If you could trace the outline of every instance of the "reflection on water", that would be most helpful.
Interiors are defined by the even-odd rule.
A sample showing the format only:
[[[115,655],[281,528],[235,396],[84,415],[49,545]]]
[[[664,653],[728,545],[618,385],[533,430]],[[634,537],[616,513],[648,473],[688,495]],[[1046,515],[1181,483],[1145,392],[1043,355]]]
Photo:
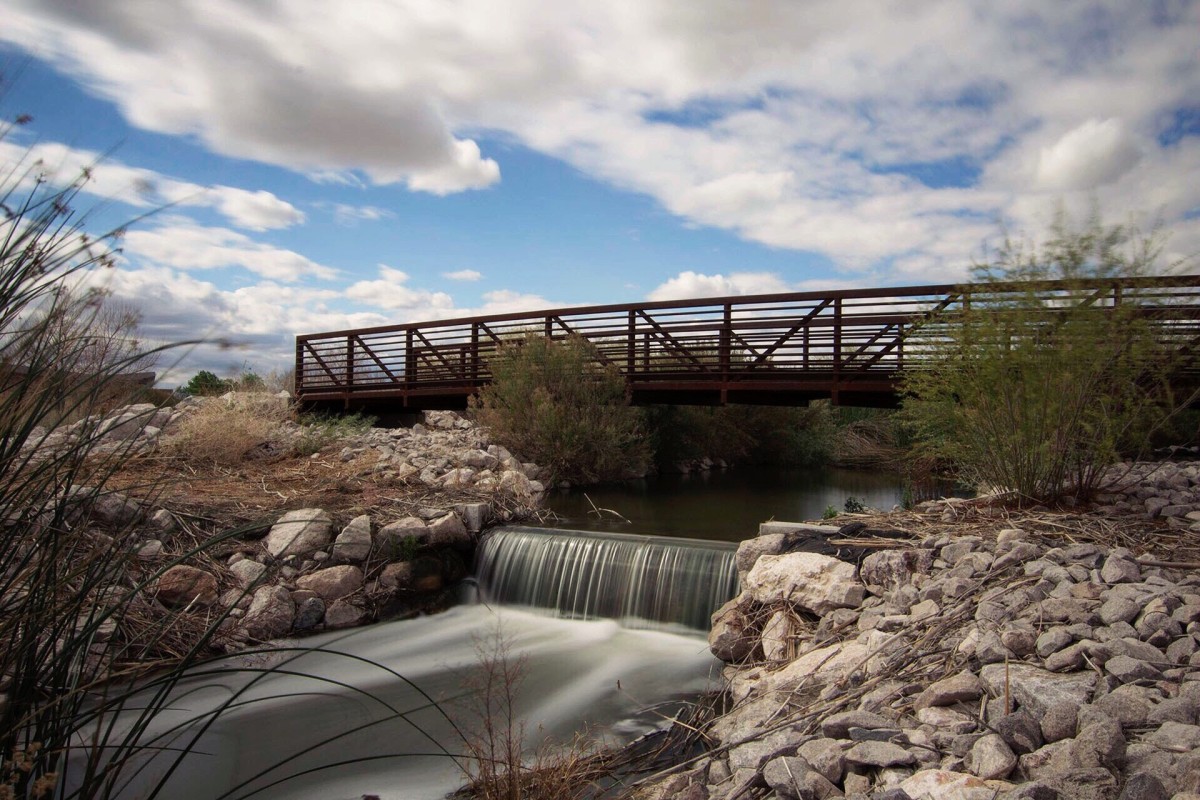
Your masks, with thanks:
[[[898,474],[826,468],[810,469],[742,468],[682,475],[666,475],[640,481],[549,494],[547,506],[562,518],[552,525],[568,529],[605,530],[731,541],[738,541],[756,536],[759,523],[771,519],[790,521],[819,519],[829,505],[841,511],[850,496],[870,507],[888,511],[902,500],[903,489]],[[597,507],[612,509],[630,521],[626,524],[610,514],[592,514],[588,497]]]

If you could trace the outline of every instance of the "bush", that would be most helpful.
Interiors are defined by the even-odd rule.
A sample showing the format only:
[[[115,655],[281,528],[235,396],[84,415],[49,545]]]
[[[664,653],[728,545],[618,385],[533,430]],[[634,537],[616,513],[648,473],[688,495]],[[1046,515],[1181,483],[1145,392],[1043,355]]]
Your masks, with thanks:
[[[233,466],[256,455],[265,456],[279,454],[285,450],[283,423],[291,419],[292,413],[290,404],[266,394],[238,393],[228,400],[213,398],[190,410],[174,423],[163,443],[164,450],[186,460],[210,465]]]
[[[1019,500],[1043,501],[1064,495],[1084,497],[1098,488],[1105,470],[1123,455],[1144,450],[1150,435],[1177,407],[1166,378],[1181,356],[1158,339],[1149,320],[1137,313],[1135,296],[1119,304],[1092,298],[1092,291],[1077,287],[1049,300],[1030,287],[1026,293],[989,296],[985,286],[976,288],[969,311],[945,318],[939,337],[923,343],[934,366],[905,374],[904,415],[923,455],[948,460],[977,485],[1014,493]],[[1077,232],[1060,216],[1051,239],[1038,249],[1007,240],[993,261],[975,266],[975,277],[981,281],[1108,278],[1141,276],[1155,269],[1159,251],[1156,238],[1122,227],[1105,227],[1094,217]]]
[[[643,473],[651,453],[644,436],[640,411],[626,405],[625,382],[616,367],[601,363],[592,344],[579,337],[555,340],[531,334],[520,341],[504,344],[488,364],[493,380],[472,400],[478,422],[489,428],[497,442],[548,469],[554,479],[584,485]]]
[[[356,413],[347,415],[305,414],[300,416],[301,431],[292,446],[295,453],[302,456],[309,456],[342,439],[359,436],[367,432],[376,422],[375,418]]]
[[[223,394],[229,390],[229,382],[220,378],[215,374],[207,370],[201,370],[189,380],[189,381],[182,389],[191,396],[214,396]]]

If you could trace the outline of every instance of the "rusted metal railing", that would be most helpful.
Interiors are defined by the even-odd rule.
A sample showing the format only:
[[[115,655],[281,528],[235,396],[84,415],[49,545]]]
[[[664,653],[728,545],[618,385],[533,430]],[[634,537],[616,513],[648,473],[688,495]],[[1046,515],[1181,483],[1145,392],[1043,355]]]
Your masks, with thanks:
[[[940,285],[778,294],[545,310],[310,334],[296,337],[296,390],[300,401],[398,401],[404,407],[454,407],[491,379],[487,363],[498,347],[532,332],[554,338],[581,336],[594,344],[601,360],[616,366],[627,379],[633,399],[650,402],[701,401],[797,402],[821,396],[845,403],[885,404],[895,393],[899,376],[907,369],[920,368],[923,356],[944,334],[945,328],[974,306],[995,308],[1033,292],[1049,311],[1079,304],[1107,307],[1134,304],[1154,321],[1164,335],[1190,347],[1200,340],[1200,275],[1097,281]]]

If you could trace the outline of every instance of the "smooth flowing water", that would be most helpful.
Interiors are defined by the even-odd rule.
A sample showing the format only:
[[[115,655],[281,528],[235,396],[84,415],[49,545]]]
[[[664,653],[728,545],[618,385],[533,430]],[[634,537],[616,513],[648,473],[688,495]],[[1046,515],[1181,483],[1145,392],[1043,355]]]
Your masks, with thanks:
[[[517,697],[517,720],[529,733],[530,745],[548,737],[561,743],[586,726],[614,744],[627,741],[661,724],[661,718],[644,710],[651,704],[680,700],[706,689],[719,670],[702,633],[712,607],[737,591],[731,548],[711,543],[512,529],[499,531],[483,546],[483,558],[494,557],[478,574],[479,595],[491,601],[462,605],[442,614],[313,637],[295,643],[308,651],[238,660],[249,672],[217,675],[204,666],[178,691],[141,740],[150,747],[180,747],[212,719],[159,796],[188,800],[231,798],[349,800],[369,793],[386,800],[438,799],[465,781],[456,755],[463,750],[456,728],[478,731],[478,702],[471,700],[485,675],[480,658],[500,636],[511,659],[522,661],[524,682]],[[174,758],[171,751],[154,755],[119,796],[141,798]],[[606,614],[629,621],[626,626],[613,619],[582,619]]]
[[[886,510],[901,502],[904,487],[896,474],[832,468],[796,469],[741,467],[682,475],[664,475],[644,480],[548,494],[547,506],[559,516],[559,521],[548,524],[567,529],[607,530],[735,542],[756,536],[759,523],[771,519],[791,521],[819,519],[829,506],[841,511],[850,497],[870,507]],[[594,513],[593,506],[618,512],[628,523],[607,512]]]

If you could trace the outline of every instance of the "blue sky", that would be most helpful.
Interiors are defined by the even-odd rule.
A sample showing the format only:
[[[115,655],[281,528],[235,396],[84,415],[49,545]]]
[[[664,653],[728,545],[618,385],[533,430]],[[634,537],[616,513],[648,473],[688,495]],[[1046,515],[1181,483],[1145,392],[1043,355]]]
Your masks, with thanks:
[[[164,342],[199,335],[234,341],[235,350],[201,345],[164,377],[169,382],[203,367],[226,373],[245,362],[261,372],[287,368],[295,333],[538,307],[869,285],[921,284],[961,279],[1003,228],[1037,239],[1060,206],[1080,218],[1096,205],[1109,221],[1163,224],[1169,262],[1200,250],[1200,3],[1041,3],[725,0],[608,2],[511,0],[291,2],[6,0],[0,59],[7,86],[0,113],[34,117],[0,144],[6,164],[37,159],[63,177],[98,160],[91,188],[97,226],[170,204],[130,229],[118,268],[98,277],[117,300],[139,307],[147,336]]]

